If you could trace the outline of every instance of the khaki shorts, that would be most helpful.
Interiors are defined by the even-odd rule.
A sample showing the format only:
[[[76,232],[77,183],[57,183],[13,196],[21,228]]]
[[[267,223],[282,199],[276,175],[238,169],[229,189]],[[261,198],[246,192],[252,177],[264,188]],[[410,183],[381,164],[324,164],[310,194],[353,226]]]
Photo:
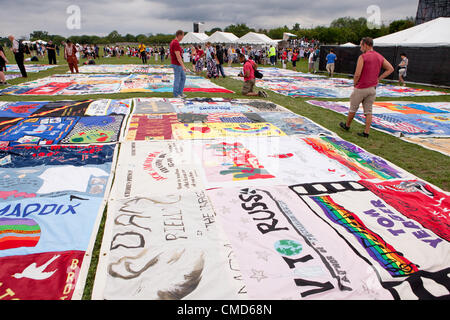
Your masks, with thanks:
[[[371,114],[372,112],[372,107],[376,97],[376,87],[371,87],[362,89],[354,88],[353,92],[350,97],[350,112],[355,113],[358,109],[361,103],[362,103],[364,111],[364,114]]]
[[[255,85],[255,79],[250,80],[246,81],[245,80],[242,90],[242,94],[245,95],[251,92],[253,92],[253,89]]]
[[[335,65],[334,63],[330,63],[332,64],[327,64],[326,66],[326,70],[330,73],[334,73]]]

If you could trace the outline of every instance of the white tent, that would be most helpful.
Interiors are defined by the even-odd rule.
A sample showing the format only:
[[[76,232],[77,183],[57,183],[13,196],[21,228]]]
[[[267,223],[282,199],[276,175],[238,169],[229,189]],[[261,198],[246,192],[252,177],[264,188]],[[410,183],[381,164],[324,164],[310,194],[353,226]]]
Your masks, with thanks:
[[[229,44],[236,43],[234,42],[239,38],[232,33],[217,31],[211,35],[210,37],[205,40],[205,42],[218,43],[222,43]]]
[[[268,35],[252,32],[248,33],[237,40],[236,41],[237,44],[259,45],[273,45],[277,44],[277,41],[273,40],[267,36]]]
[[[287,32],[283,33],[283,40],[286,41],[291,37],[297,37],[297,35],[290,33]]]
[[[180,42],[180,44],[197,44],[204,43],[208,36],[206,33],[200,33],[188,32]]]
[[[430,21],[389,35],[374,39],[374,45],[377,46],[446,46],[450,45],[450,18],[442,17]]]
[[[25,40],[23,41],[22,42],[22,43],[27,44],[36,44],[34,43],[45,44],[43,45],[47,44],[47,42],[42,40],[28,41],[30,40]]]
[[[339,46],[343,47],[356,47],[356,45],[350,42],[348,42]]]

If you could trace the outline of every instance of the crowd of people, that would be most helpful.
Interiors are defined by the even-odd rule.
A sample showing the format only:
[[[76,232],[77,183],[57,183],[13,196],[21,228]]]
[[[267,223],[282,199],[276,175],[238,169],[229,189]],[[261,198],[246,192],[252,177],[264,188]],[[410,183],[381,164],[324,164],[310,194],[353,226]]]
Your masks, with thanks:
[[[358,59],[354,77],[354,88],[350,98],[350,110],[346,121],[339,124],[342,129],[348,131],[358,109],[362,104],[366,122],[365,130],[357,134],[362,137],[368,138],[372,120],[372,107],[376,97],[376,88],[379,82],[391,74],[394,70],[393,66],[380,54],[373,49],[373,38],[366,37],[361,40],[360,46],[362,53]],[[208,41],[204,50],[199,46],[192,47],[193,60],[196,72],[200,72],[203,68],[204,59],[206,59],[207,77],[218,77],[221,65],[228,59],[234,58],[230,52],[219,45],[214,47]],[[252,54],[251,47],[237,49],[237,57],[243,68],[239,75],[244,81],[241,93],[245,96],[253,96],[268,97],[267,93],[261,90],[257,92],[254,91],[256,79],[261,77],[256,60],[256,55]],[[174,79],[173,96],[179,98],[187,96],[183,93],[186,78],[185,72],[189,70],[184,63],[183,56],[184,50],[180,45],[180,41],[184,38],[184,32],[179,29],[170,45],[170,51],[171,65],[174,70]],[[296,61],[302,55],[299,48],[281,50],[281,59],[284,65],[287,60]],[[337,56],[333,49],[326,55],[327,70],[330,76],[334,74],[334,66]],[[405,75],[408,62],[406,55],[402,52],[402,60],[399,66],[399,75]],[[318,56],[318,46],[306,50],[310,67],[314,56]],[[275,49],[271,46],[267,51],[267,56],[272,64],[274,53]],[[220,54],[223,60],[218,59]],[[384,71],[380,76],[380,70]]]
[[[191,62],[197,66],[195,70],[202,70],[202,66],[207,66],[207,59],[216,61],[216,65],[220,68],[224,63],[230,66],[234,63],[239,63],[239,54],[243,54],[246,58],[254,61],[258,64],[275,66],[280,60],[284,68],[287,67],[288,63],[292,63],[292,67],[296,70],[296,63],[302,59],[310,60],[310,63],[314,62],[311,70],[316,73],[318,69],[319,48],[307,46],[303,47],[296,47],[278,48],[273,45],[266,47],[241,46],[229,45],[229,46],[207,43],[204,45],[195,45],[183,48],[183,56],[186,56],[185,62]]]
[[[184,31],[178,30],[175,37],[170,44],[169,48],[159,47],[147,47],[142,42],[138,47],[103,46],[103,57],[120,57],[125,55],[140,58],[145,65],[153,56],[155,61],[169,59],[174,72],[174,78],[173,93],[174,97],[187,97],[183,92],[188,69],[184,63],[191,62],[197,75],[203,71],[206,65],[206,74],[208,78],[226,77],[223,66],[226,62],[230,66],[238,61],[243,67],[239,76],[244,79],[241,95],[267,97],[267,93],[261,90],[255,93],[256,79],[262,77],[258,69],[258,64],[275,65],[280,59],[284,69],[289,61],[296,71],[296,63],[302,59],[308,59],[308,72],[317,72],[320,50],[317,44],[298,42],[286,48],[277,48],[272,45],[267,48],[246,46],[238,47],[232,46],[214,45],[209,42],[204,46],[198,45],[182,48],[180,42],[184,36]],[[366,126],[364,131],[357,135],[368,138],[372,120],[372,106],[376,97],[376,87],[380,81],[390,75],[394,70],[391,64],[381,55],[373,50],[373,39],[364,37],[359,45],[363,54],[358,59],[354,77],[354,90],[350,98],[351,107],[346,122],[340,122],[341,128],[348,131],[358,108],[362,104],[366,120]],[[24,61],[24,54],[30,54],[43,55],[46,51],[50,64],[56,64],[56,56],[60,54],[59,47],[50,41],[43,45],[39,44],[32,46],[16,39],[11,35],[9,39],[11,43],[11,49],[22,76],[27,77]],[[95,64],[95,59],[99,58],[99,47],[95,45],[79,45],[68,40],[62,43],[64,47],[64,57],[72,73],[78,73],[78,66],[80,57],[88,60],[84,64]],[[405,53],[401,53],[401,62],[397,65],[400,85],[404,85],[409,61]],[[332,48],[325,57],[326,63],[326,69],[330,77],[334,76],[335,62],[339,59]],[[0,44],[0,85],[7,85],[4,73],[9,62]],[[379,76],[381,68],[385,71]]]

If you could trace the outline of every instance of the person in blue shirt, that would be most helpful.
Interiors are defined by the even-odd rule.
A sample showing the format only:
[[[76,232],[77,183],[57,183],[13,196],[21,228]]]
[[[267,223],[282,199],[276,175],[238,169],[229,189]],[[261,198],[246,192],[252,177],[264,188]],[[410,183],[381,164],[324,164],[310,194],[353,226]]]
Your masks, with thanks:
[[[333,49],[331,49],[329,54],[326,57],[327,64],[326,65],[326,69],[330,77],[333,77],[335,66],[335,62],[337,59],[337,57]]]

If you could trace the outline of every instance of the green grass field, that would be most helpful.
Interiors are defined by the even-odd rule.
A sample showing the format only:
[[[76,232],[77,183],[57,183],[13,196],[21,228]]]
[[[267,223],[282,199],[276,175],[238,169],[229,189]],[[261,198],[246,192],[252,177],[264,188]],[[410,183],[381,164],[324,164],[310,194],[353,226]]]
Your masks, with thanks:
[[[426,149],[420,146],[403,141],[395,137],[372,129],[369,139],[359,137],[355,134],[363,130],[363,125],[354,122],[349,132],[341,130],[338,123],[345,120],[345,116],[334,112],[310,105],[304,101],[311,98],[290,98],[267,90],[268,95],[266,99],[285,107],[298,114],[304,116],[337,133],[340,137],[361,147],[372,153],[382,157],[420,178],[433,184],[447,191],[450,190],[450,158],[440,153]],[[187,97],[213,97],[248,98],[240,94],[243,82],[229,78],[219,78],[212,81],[217,84],[235,92],[235,94],[187,93]],[[90,299],[97,265],[106,214],[105,210],[93,253],[91,265],[84,292],[83,299]],[[63,96],[65,100],[83,99],[87,98],[94,99],[108,98],[117,99],[137,97],[172,97],[172,93],[128,93],[124,94],[94,95],[88,96]],[[11,84],[16,84],[56,74],[66,73],[69,69],[61,54],[57,59],[58,67],[37,73],[29,73],[26,79],[20,78],[8,81]],[[63,99],[58,96],[1,96],[0,101],[34,101],[38,100],[53,101]],[[408,98],[377,98],[378,101],[401,100],[413,100],[417,102],[450,102],[450,95],[444,96]],[[96,60],[96,64],[141,64],[140,58],[132,57],[122,57],[120,58],[101,58]],[[297,65],[297,71],[307,72],[307,61],[302,59]],[[441,89],[419,85],[408,85],[413,87],[450,92],[450,89]],[[12,55],[7,48],[6,53],[10,63],[16,64]],[[148,64],[161,64],[161,61],[151,58]],[[48,60],[44,58],[35,64],[47,64]],[[341,99],[316,99],[320,100],[343,100]],[[188,68],[192,69],[192,65],[188,64]],[[86,60],[81,59],[80,65]],[[287,68],[292,68],[290,63]],[[232,66],[240,66],[238,63]],[[169,63],[166,59],[165,64]]]

